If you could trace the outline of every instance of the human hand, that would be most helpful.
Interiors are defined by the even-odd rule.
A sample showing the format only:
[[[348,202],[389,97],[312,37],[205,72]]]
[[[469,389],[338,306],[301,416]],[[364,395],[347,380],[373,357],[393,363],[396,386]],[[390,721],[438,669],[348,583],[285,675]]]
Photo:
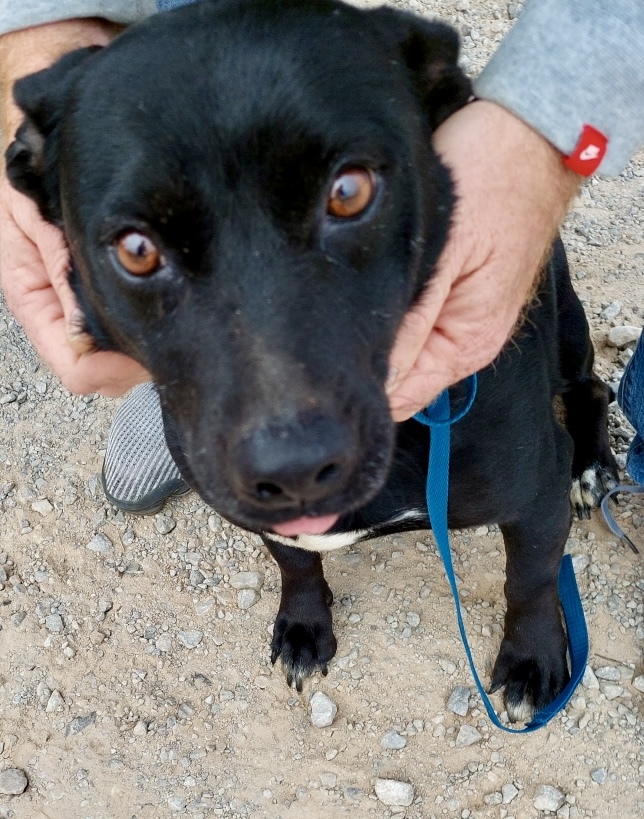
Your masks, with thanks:
[[[405,317],[390,358],[390,376],[387,388],[393,419],[401,422],[429,404],[440,391],[491,363],[510,336],[549,251],[554,235],[582,179],[564,166],[558,151],[525,123],[497,104],[478,100],[452,115],[434,133],[434,147],[451,171],[458,199],[448,241],[431,280],[419,301]]]
[[[118,396],[136,384],[149,379],[149,374],[133,360],[119,353],[95,351],[92,338],[83,332],[83,317],[68,282],[69,254],[63,235],[57,228],[43,221],[34,203],[11,187],[3,169],[0,173],[0,279],[8,307],[21,324],[37,351],[69,390],[76,393],[98,392],[108,396]],[[4,36],[0,45],[0,73],[3,79],[2,100],[2,131],[7,145],[23,117],[10,98],[13,81],[26,74],[44,68],[66,51],[86,45],[107,43],[115,30],[111,25],[89,20],[52,24]]]

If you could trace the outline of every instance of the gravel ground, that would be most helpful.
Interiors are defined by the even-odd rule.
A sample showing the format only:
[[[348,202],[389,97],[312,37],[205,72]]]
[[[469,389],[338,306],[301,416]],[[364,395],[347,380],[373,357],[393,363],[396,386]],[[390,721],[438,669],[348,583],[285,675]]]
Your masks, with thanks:
[[[591,667],[570,706],[544,730],[528,736],[514,737],[492,728],[473,689],[455,624],[449,591],[430,534],[388,537],[325,557],[327,577],[336,595],[334,613],[339,649],[327,678],[312,678],[301,696],[287,689],[280,669],[269,666],[268,640],[279,597],[279,574],[255,537],[226,524],[193,494],[168,504],[163,514],[142,519],[118,513],[104,501],[98,477],[115,401],[69,396],[39,362],[5,308],[0,311],[0,507],[0,819],[161,819],[165,817],[382,817],[486,819],[529,819],[542,816],[634,819],[643,814],[641,746],[643,597],[640,560],[615,541],[599,517],[574,525],[570,540],[591,634]],[[644,155],[640,154],[617,180],[589,182],[564,230],[576,283],[591,320],[600,374],[616,383],[631,350],[605,344],[613,326],[642,325],[644,298],[643,186]],[[503,549],[498,530],[484,527],[452,538],[469,631],[481,673],[488,675],[499,644],[503,612]],[[468,70],[478,70],[517,12],[519,6],[464,0],[433,5],[411,1],[398,4],[422,12],[436,11],[457,25],[464,37],[464,60]],[[618,517],[635,541],[644,546],[644,502],[623,502]],[[615,406],[610,418],[614,446],[622,462],[632,431]]]

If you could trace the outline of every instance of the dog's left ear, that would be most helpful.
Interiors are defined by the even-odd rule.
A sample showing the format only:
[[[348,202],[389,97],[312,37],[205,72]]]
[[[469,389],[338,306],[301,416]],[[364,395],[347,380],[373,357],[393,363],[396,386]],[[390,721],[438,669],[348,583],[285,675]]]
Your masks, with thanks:
[[[72,84],[87,59],[101,47],[93,46],[74,51],[64,56],[51,67],[21,79],[14,85],[14,99],[19,108],[25,113],[25,117],[5,155],[8,179],[15,188],[36,202],[43,217],[48,221],[59,224],[61,219],[58,186],[57,162],[58,156],[58,131],[64,106]]]
[[[397,49],[410,72],[428,115],[432,129],[436,129],[448,116],[465,105],[472,94],[471,83],[458,64],[460,43],[459,36],[454,28],[442,22],[426,20],[409,13],[382,6],[371,13],[378,17],[387,40],[394,38]]]

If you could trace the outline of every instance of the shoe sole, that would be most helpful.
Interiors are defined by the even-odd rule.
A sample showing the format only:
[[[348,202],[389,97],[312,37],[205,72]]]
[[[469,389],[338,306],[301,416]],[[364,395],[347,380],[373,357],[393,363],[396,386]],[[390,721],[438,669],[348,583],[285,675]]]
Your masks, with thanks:
[[[104,471],[101,472],[101,480],[103,491],[107,500],[118,509],[130,514],[143,516],[153,514],[161,510],[165,502],[172,497],[178,497],[190,491],[190,487],[180,479],[173,479],[137,500],[131,501],[123,501],[112,495],[107,489]]]

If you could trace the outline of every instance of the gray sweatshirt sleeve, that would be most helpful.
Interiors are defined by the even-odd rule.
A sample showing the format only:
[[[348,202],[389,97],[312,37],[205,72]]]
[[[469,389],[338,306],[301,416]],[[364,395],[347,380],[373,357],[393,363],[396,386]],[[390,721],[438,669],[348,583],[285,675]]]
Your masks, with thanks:
[[[118,23],[128,24],[147,17],[157,10],[156,0],[20,0],[0,0],[0,35],[13,31],[48,23],[77,18],[98,17]]]
[[[496,102],[514,113],[537,130],[566,155],[573,153],[585,124],[591,125],[608,137],[608,147],[598,172],[607,175],[618,174],[638,148],[644,143],[644,0],[528,0],[520,18],[474,84],[475,95]]]

